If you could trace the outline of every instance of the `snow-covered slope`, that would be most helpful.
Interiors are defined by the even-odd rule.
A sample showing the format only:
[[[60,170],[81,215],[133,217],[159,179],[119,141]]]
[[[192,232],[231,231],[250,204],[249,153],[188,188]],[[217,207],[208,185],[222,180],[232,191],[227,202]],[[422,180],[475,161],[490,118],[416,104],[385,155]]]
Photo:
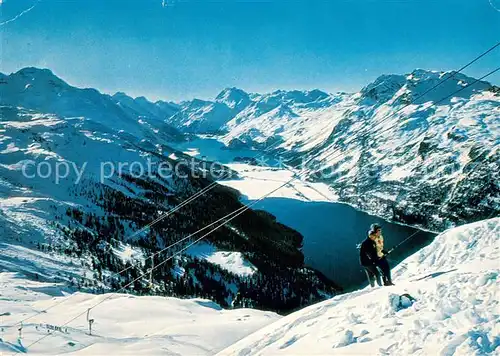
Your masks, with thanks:
[[[319,90],[305,91],[278,91],[267,94],[252,94],[252,102],[225,126],[230,132],[224,137],[227,142],[236,138],[255,145],[273,139],[283,142],[277,147],[298,152],[307,152],[312,148],[318,148],[322,144],[330,145],[335,142],[327,139],[333,134],[345,136],[356,134],[359,129],[372,128],[388,115],[395,111],[401,106],[410,103],[414,104],[391,121],[396,122],[406,118],[416,111],[423,121],[432,111],[421,109],[428,109],[430,103],[435,102],[472,82],[475,79],[459,74],[446,82],[438,88],[422,96],[423,93],[439,82],[451,73],[432,72],[419,69],[407,75],[383,75],[357,93],[346,93],[328,94]],[[458,99],[445,101],[440,105],[448,105],[459,99],[466,102],[474,95],[491,88],[491,83],[479,82],[457,94]],[[354,130],[347,132],[351,120],[359,120]],[[448,121],[448,127],[454,126]],[[418,106],[428,103],[422,108]],[[370,133],[376,135],[375,130]]]
[[[277,314],[249,309],[224,310],[218,305],[208,300],[198,299],[183,300],[174,298],[154,297],[138,297],[124,294],[108,295],[94,295],[82,293],[68,294],[62,285],[38,282],[21,278],[19,274],[0,272],[0,288],[2,295],[0,302],[1,319],[0,354],[9,355],[16,352],[41,355],[67,354],[78,355],[155,355],[161,354],[178,355],[212,355],[242,338],[268,324],[279,319]],[[71,319],[104,299],[108,299],[91,311],[89,317],[93,319],[92,335],[88,335],[88,325],[85,314],[69,324],[62,326]],[[22,324],[22,336],[19,340],[18,321],[34,316]],[[30,345],[46,335],[46,337],[32,346]],[[61,330],[53,330],[57,326]],[[40,309],[47,312],[39,313]]]
[[[227,123],[226,128],[228,132],[223,139],[228,145],[234,140],[239,140],[252,147],[264,148],[272,146],[275,150],[292,148],[301,151],[314,147],[326,139],[330,128],[337,120],[342,112],[346,110],[345,106],[350,104],[349,94],[341,93],[331,95],[318,90],[308,91],[284,91],[280,90],[267,94],[254,96],[254,101]]]
[[[209,101],[197,99],[181,102],[179,111],[166,119],[166,122],[177,128],[183,132],[200,134],[211,133],[219,133],[225,131],[224,126],[229,121],[252,102],[249,94],[238,88],[226,88],[216,96],[215,101]]]
[[[448,99],[435,105],[441,99],[475,80],[460,74],[436,89],[421,97],[423,92],[437,83],[444,74],[418,70],[407,76],[383,76],[360,92],[351,108],[332,129],[326,141],[305,155],[310,163],[304,169],[309,176],[327,183],[337,192],[341,200],[380,216],[411,224],[421,225],[436,231],[441,231],[450,226],[483,219],[495,212],[500,212],[500,154],[498,150],[500,141],[500,96],[489,83],[479,82]]]
[[[499,304],[500,246],[500,217],[451,229],[439,235],[433,243],[407,259],[393,270],[396,286],[369,288],[339,296],[289,315],[240,341],[218,354],[221,355],[379,355],[498,355],[500,348],[500,308]]]
[[[159,297],[139,297],[128,295],[92,295],[83,293],[69,294],[62,284],[25,280],[21,274],[0,272],[0,308],[2,312],[0,350],[5,353],[19,352],[45,355],[69,353],[79,355],[107,354],[112,355],[132,354],[229,355],[430,355],[496,355],[500,347],[500,318],[498,298],[498,285],[500,249],[500,217],[449,230],[438,236],[432,244],[407,259],[393,270],[396,287],[369,288],[336,297],[281,318],[277,314],[247,309],[225,311],[213,302],[199,299],[183,300]],[[92,309],[89,317],[94,319],[92,335],[88,335],[88,327],[85,311],[103,300],[103,303]],[[18,322],[25,318],[20,339]],[[68,321],[80,314],[74,321]]]

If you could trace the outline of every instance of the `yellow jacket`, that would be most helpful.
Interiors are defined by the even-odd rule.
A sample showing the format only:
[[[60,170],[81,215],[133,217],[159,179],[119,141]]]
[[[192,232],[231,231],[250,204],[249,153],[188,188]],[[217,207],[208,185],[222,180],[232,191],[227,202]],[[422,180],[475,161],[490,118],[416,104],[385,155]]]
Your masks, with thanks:
[[[374,242],[375,240],[377,256],[381,259],[384,255],[385,254],[381,251],[384,249],[384,240],[382,235],[380,233],[380,235],[375,237]]]

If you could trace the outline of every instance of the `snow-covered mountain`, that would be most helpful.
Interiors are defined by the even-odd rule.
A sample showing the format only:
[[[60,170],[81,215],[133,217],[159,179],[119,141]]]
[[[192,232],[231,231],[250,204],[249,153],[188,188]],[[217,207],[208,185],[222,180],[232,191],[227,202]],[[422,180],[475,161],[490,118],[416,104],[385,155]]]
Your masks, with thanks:
[[[249,94],[242,90],[238,88],[233,87],[231,88],[227,88],[220,92],[215,99],[216,102],[224,104],[235,112],[239,112],[251,103],[251,98]]]
[[[254,148],[273,155],[282,155],[290,165],[300,171],[301,177],[329,184],[339,196],[339,200],[376,215],[402,222],[419,225],[435,231],[441,231],[454,224],[466,223],[487,217],[493,212],[500,212],[500,154],[498,150],[500,142],[500,90],[488,82],[476,80],[461,73],[429,71],[418,69],[406,75],[383,75],[356,93],[327,94],[318,90],[306,91],[278,91],[267,94],[242,94],[241,90],[233,89],[218,97],[237,97],[227,103],[239,103],[232,118],[228,118],[230,107],[224,102],[198,102],[196,109],[196,122],[210,122],[215,125],[210,131],[224,132],[219,139],[230,148]],[[216,113],[222,113],[216,121],[209,118]],[[216,104],[223,105],[224,109],[216,110]],[[450,76],[445,82],[433,89],[439,83]]]
[[[189,235],[241,207],[239,193],[229,188],[217,186],[172,215],[139,233],[141,228],[211,183],[215,174],[225,176],[230,170],[220,165],[213,165],[214,170],[207,173],[206,164],[170,147],[180,136],[159,128],[164,124],[156,116],[140,117],[132,113],[132,105],[90,89],[79,89],[70,86],[46,70],[29,68],[1,78],[0,136],[0,265],[2,269],[25,274],[43,281],[67,283],[68,288],[99,292],[119,289],[149,268],[152,262],[146,257],[166,246],[179,243],[167,253],[175,253],[198,237],[185,238]],[[284,312],[336,293],[339,288],[320,273],[304,266],[301,234],[277,222],[266,212],[248,210],[207,237],[202,250],[190,250],[166,264],[151,275],[152,283],[146,277],[127,288],[129,292],[176,296],[209,297],[224,307],[239,306],[252,306]],[[160,165],[178,168],[173,174],[161,174]],[[156,255],[155,264],[166,256]],[[122,275],[116,273],[128,267]]]
[[[291,314],[245,338],[217,355],[418,355],[498,355],[500,348],[500,313],[498,300],[500,267],[500,217],[448,230],[437,237],[433,243],[410,257],[393,270],[396,287],[367,288],[351,293],[341,295]]]
[[[174,128],[163,122],[164,117],[177,110],[174,105],[164,107],[166,103],[153,104],[142,98],[133,99],[125,96],[124,94],[113,97],[101,93],[95,89],[89,88],[84,89],[73,87],[47,69],[28,67],[11,74],[0,76],[0,105],[20,107],[35,110],[41,113],[57,114],[61,117],[85,117],[99,123],[141,138],[154,140],[158,137],[172,141],[183,139],[182,134]]]
[[[500,96],[489,83],[479,82],[443,101],[439,101],[476,80],[459,74],[436,89],[422,96],[425,91],[435,85],[444,74],[418,70],[405,77],[382,77],[351,98],[353,104],[334,124],[328,127],[321,143],[303,154],[311,161],[304,169],[309,177],[328,183],[339,195],[341,200],[380,216],[441,231],[452,224],[460,224],[486,218],[495,212],[500,212],[500,155],[498,151],[500,140]]]
[[[97,290],[118,287],[121,281],[111,274],[136,260],[142,262],[125,280],[149,267],[144,256],[181,238],[241,206],[239,194],[230,188],[218,187],[175,215],[133,239],[127,239],[134,231],[212,182],[210,174],[206,179],[149,176],[137,178],[137,170],[130,166],[102,181],[100,176],[103,162],[139,162],[142,166],[184,162],[190,156],[171,147],[185,144],[183,133],[218,132],[213,136],[231,148],[246,146],[245,153],[269,148],[271,155],[283,155],[290,164],[299,164],[303,158],[308,164],[301,172],[308,179],[328,183],[335,198],[378,216],[441,231],[452,224],[474,221],[499,211],[500,196],[499,179],[499,91],[486,82],[479,82],[437,105],[432,104],[475,80],[460,73],[423,98],[419,97],[447,74],[417,70],[410,74],[382,76],[359,92],[330,94],[320,91],[277,91],[267,94],[249,94],[237,88],[224,89],[213,102],[197,100],[175,104],[164,102],[149,103],[145,98],[132,99],[122,92],[110,97],[93,89],[81,89],[70,86],[47,69],[26,68],[16,73],[0,76],[1,131],[0,142],[0,230],[8,241],[2,255],[9,270],[20,270],[46,278],[50,273],[29,264],[15,263],[16,255],[24,261],[56,251],[70,258],[63,263],[73,265],[84,256],[87,262],[59,278],[76,286]],[[214,234],[200,250],[190,251],[156,275],[157,282],[148,292],[161,294],[201,296],[209,289],[213,298],[222,305],[248,305],[286,311],[336,292],[339,288],[316,271],[304,268],[302,235],[278,222],[272,214],[252,210]],[[22,174],[26,160],[32,160],[29,175],[45,161],[53,170],[58,164],[69,163],[71,168],[63,181],[56,181],[54,175],[42,180],[29,178]],[[204,172],[204,163],[195,159],[193,168],[185,167],[184,171]],[[224,150],[224,157],[237,156],[243,151]],[[148,291],[145,282],[134,287],[136,292]],[[219,164],[218,171],[227,174],[231,170]],[[97,278],[83,274],[96,269]],[[55,261],[51,268],[65,270]],[[276,293],[283,287],[289,295]],[[254,292],[257,284],[263,292]]]
[[[163,121],[179,111],[179,105],[171,102],[161,101],[151,102],[144,97],[133,98],[122,92],[117,92],[112,97],[117,104],[139,118],[154,119],[158,121]]]
[[[165,121],[177,128],[183,132],[200,134],[225,132],[224,128],[228,121],[230,120],[242,110],[252,103],[250,95],[242,90],[237,88],[226,88],[216,96],[215,101],[209,101],[196,99],[180,103],[180,110]]]
[[[191,101],[181,103],[181,110],[166,120],[170,124],[182,131],[186,133],[214,133],[219,132],[226,122],[233,117],[233,110],[223,103],[206,101],[197,99]]]

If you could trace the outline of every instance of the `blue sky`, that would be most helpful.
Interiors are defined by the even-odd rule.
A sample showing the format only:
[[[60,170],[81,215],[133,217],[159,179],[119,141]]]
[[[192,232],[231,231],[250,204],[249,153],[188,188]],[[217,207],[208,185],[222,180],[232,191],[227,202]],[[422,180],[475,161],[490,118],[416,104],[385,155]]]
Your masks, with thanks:
[[[439,70],[457,69],[500,40],[500,12],[491,6],[490,1],[500,9],[500,0],[416,0],[230,1],[167,1],[170,5],[163,8],[161,0],[3,0],[1,7],[2,60],[0,71],[9,73],[27,66],[47,67],[74,86],[93,87],[108,93],[123,91],[135,96],[144,95],[152,99],[182,100],[194,97],[212,98],[225,87],[236,86],[248,91],[264,92],[279,89],[305,89],[318,88],[329,91],[356,91],[382,74],[409,72],[416,68]],[[500,47],[494,53],[464,72],[477,78],[500,64]],[[489,81],[500,84],[500,73]],[[23,15],[8,22],[27,9]]]

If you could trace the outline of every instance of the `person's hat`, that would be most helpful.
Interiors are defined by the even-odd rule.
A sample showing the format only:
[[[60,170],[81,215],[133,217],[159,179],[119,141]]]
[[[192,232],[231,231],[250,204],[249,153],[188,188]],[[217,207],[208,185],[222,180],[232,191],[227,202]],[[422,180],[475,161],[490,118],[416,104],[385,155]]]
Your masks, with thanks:
[[[371,224],[370,229],[372,231],[374,231],[381,230],[381,226],[379,224],[375,223],[373,224]]]
[[[373,224],[371,224],[370,229],[368,233],[368,235],[371,235],[375,233],[379,230],[381,230],[381,226],[379,224],[375,223]]]

